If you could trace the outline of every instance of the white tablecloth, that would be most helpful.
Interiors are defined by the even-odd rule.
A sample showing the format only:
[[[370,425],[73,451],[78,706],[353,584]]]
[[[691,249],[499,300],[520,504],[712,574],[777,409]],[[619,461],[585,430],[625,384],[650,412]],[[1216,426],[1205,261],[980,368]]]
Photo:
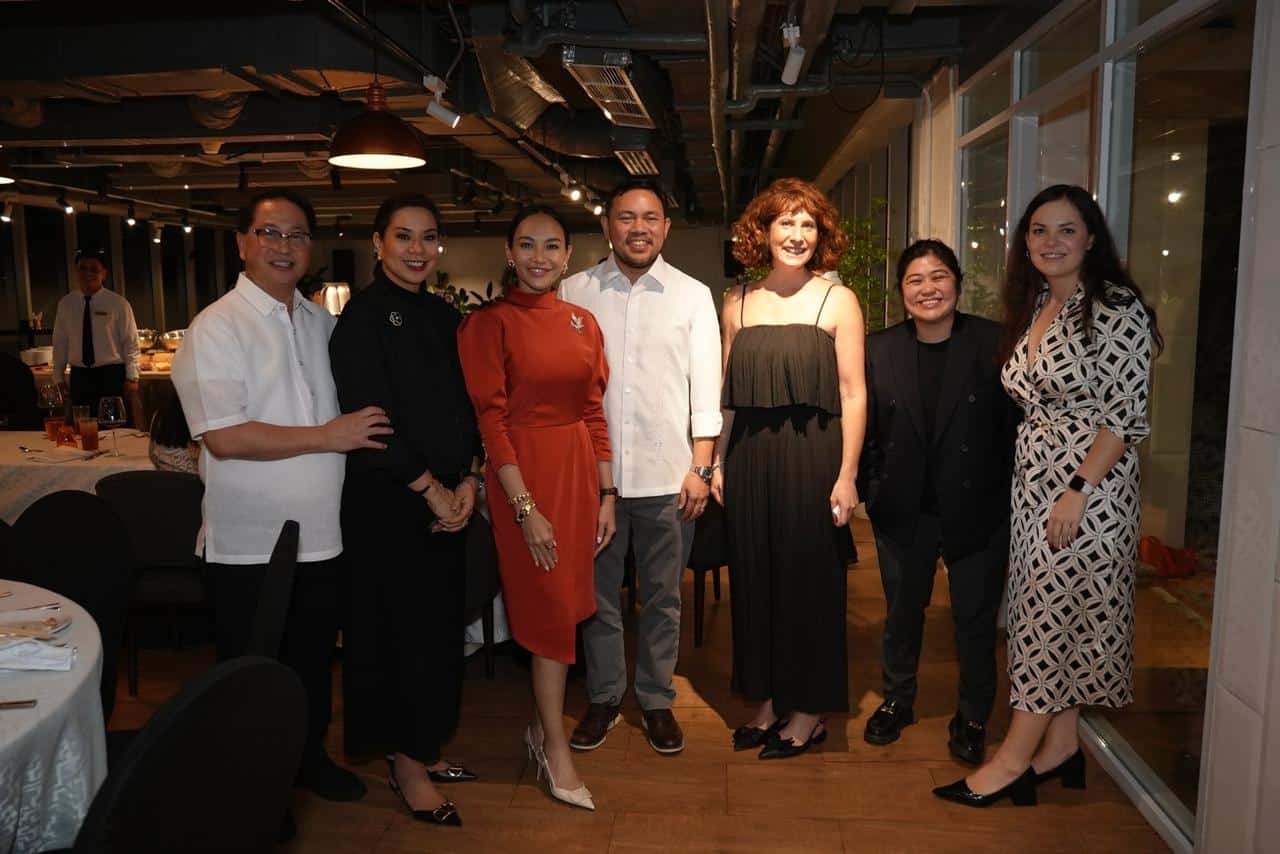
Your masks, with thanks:
[[[92,492],[99,479],[118,472],[154,468],[148,456],[148,438],[133,431],[124,429],[117,431],[120,457],[109,456],[112,446],[111,431],[101,431],[100,448],[108,453],[93,459],[52,464],[37,462],[36,458],[55,450],[55,444],[47,440],[43,432],[0,431],[0,517],[12,525],[24,510],[42,496],[56,491],[70,489]],[[25,454],[19,450],[19,445],[39,449],[39,453]]]
[[[0,710],[0,851],[16,854],[70,847],[92,800],[107,775],[105,730],[100,694],[102,653],[99,629],[86,611],[74,602],[39,587],[0,579],[0,590],[11,590],[13,595],[0,600],[0,610],[15,609],[57,600],[72,624],[56,637],[78,649],[70,672],[35,672],[0,670],[0,700],[36,699],[39,704],[33,709]]]

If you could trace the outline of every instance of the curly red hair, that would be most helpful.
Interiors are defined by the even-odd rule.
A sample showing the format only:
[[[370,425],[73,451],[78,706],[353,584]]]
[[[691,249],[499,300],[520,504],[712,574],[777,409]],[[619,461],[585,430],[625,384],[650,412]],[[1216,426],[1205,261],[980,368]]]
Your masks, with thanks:
[[[731,229],[734,239],[733,256],[747,268],[770,266],[772,261],[768,237],[771,225],[778,216],[803,210],[813,216],[818,230],[818,241],[807,267],[812,271],[823,272],[835,269],[847,245],[847,237],[840,225],[839,215],[835,207],[813,183],[794,178],[786,178],[775,181],[753,199]]]

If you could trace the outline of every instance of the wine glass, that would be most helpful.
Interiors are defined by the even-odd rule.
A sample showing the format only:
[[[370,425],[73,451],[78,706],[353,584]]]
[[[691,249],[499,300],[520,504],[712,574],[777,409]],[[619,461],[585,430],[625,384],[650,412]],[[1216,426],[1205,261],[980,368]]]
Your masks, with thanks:
[[[60,386],[56,383],[47,383],[40,386],[38,392],[38,406],[45,410],[45,425],[46,437],[52,441],[56,441],[56,434],[50,435],[50,429],[49,422],[55,418],[55,412],[61,409],[64,404],[64,398]]]
[[[111,456],[118,458],[119,454],[115,428],[126,426],[127,420],[127,413],[124,400],[121,396],[105,396],[99,399],[98,414],[98,421],[101,426],[112,430],[113,450]]]

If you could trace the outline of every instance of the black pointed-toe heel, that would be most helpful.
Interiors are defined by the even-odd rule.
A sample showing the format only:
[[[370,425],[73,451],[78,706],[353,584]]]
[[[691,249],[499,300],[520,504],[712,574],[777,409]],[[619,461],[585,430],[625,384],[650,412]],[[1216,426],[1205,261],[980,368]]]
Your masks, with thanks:
[[[1086,777],[1085,773],[1086,765],[1085,756],[1082,749],[1078,748],[1076,752],[1059,765],[1042,773],[1036,774],[1036,783],[1039,784],[1055,778],[1061,779],[1063,788],[1082,790],[1086,789]]]
[[[471,782],[478,779],[478,775],[463,766],[450,765],[440,771],[429,770],[428,775],[430,780],[436,783],[450,783]]]
[[[782,738],[779,732],[775,731],[769,735],[767,742],[757,758],[763,760],[792,758],[806,752],[813,746],[822,744],[827,738],[828,733],[823,722],[819,721],[810,735],[805,741],[798,744],[788,738]]]
[[[988,807],[1006,797],[1010,797],[1015,806],[1037,806],[1036,773],[1029,767],[1025,772],[1008,785],[991,793],[984,795],[973,792],[963,778],[951,784],[933,789],[933,793],[940,798],[970,807],[983,808]]]
[[[388,782],[391,790],[397,794],[414,819],[420,821],[431,824],[461,827],[462,822],[456,806],[452,801],[446,800],[439,806],[433,809],[415,809],[408,801],[400,787],[395,772],[393,757],[387,757],[389,769]]]
[[[771,735],[780,730],[786,724],[782,719],[778,719],[767,728],[763,729],[752,726],[743,726],[735,729],[732,735],[732,742],[734,751],[740,751],[753,749],[759,747],[767,742]]]

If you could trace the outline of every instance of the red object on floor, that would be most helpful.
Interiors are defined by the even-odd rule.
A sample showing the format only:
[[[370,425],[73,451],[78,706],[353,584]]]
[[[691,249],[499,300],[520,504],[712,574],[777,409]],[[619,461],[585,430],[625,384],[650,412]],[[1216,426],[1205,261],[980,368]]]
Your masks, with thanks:
[[[1156,536],[1146,536],[1141,539],[1138,556],[1145,563],[1153,567],[1159,577],[1187,577],[1193,575],[1199,563],[1198,553],[1193,550],[1169,547]]]

